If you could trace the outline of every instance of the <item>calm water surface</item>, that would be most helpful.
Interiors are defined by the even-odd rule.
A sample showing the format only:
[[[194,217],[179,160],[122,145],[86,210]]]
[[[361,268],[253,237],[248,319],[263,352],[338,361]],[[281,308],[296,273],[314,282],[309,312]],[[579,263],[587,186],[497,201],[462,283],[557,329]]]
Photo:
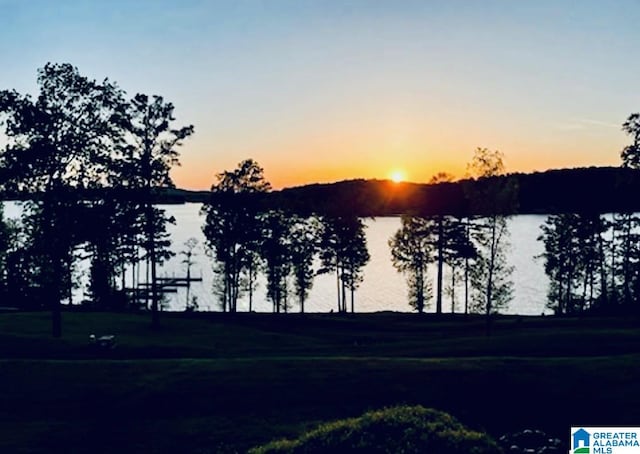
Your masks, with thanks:
[[[367,241],[371,259],[364,271],[364,280],[356,294],[355,308],[357,312],[394,311],[412,311],[407,302],[407,289],[404,276],[393,269],[388,241],[400,226],[400,217],[384,217],[367,220]],[[543,252],[543,244],[536,240],[540,233],[540,226],[547,217],[543,215],[518,215],[509,220],[511,250],[508,255],[510,263],[515,267],[512,277],[515,287],[514,298],[504,313],[530,315],[538,315],[549,310],[545,310],[548,281],[544,273],[542,260],[533,258]],[[172,249],[176,252],[182,250],[185,242],[192,237],[200,241],[191,274],[197,277],[201,276],[204,281],[191,284],[191,294],[197,297],[200,310],[219,310],[219,306],[211,291],[213,276],[211,261],[204,249],[204,239],[201,229],[204,219],[199,213],[202,204],[162,205],[176,220],[176,224],[168,227],[173,240]],[[335,275],[331,274],[316,277],[313,288],[305,305],[308,312],[328,312],[337,307]],[[181,263],[183,257],[177,255],[159,269],[159,276],[182,276],[186,274],[185,265]],[[261,278],[258,289],[254,294],[254,310],[261,312],[271,312],[272,306],[265,296],[265,281]],[[183,310],[186,302],[185,289],[179,288],[177,294],[169,294],[166,306],[168,310]],[[5,216],[18,217],[21,210],[17,204],[9,202],[5,204]],[[463,310],[463,288],[456,290],[456,312]],[[446,312],[451,311],[451,298],[445,295],[443,307]],[[248,297],[238,302],[238,309],[244,311],[248,309]],[[81,289],[73,296],[77,303],[84,297]],[[435,283],[435,266],[431,266],[431,277]],[[88,270],[87,262],[80,264],[80,270]],[[298,304],[294,301],[292,311],[299,311]],[[449,280],[448,270],[445,266],[445,283]],[[432,301],[431,312],[436,303]]]

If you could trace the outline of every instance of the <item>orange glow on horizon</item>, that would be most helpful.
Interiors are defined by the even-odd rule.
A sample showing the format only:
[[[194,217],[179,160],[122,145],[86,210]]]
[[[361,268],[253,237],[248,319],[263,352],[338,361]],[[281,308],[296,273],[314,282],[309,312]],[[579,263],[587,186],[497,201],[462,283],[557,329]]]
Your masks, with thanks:
[[[390,173],[390,180],[394,182],[394,183],[398,183],[406,181],[406,176],[404,171],[400,170],[395,170]]]
[[[388,165],[385,170],[380,168],[386,163],[368,168],[364,166],[350,165],[337,166],[301,165],[297,168],[289,163],[277,166],[271,163],[264,164],[260,162],[265,171],[265,176],[274,190],[314,184],[329,184],[345,180],[368,179],[389,180],[397,184],[410,181],[406,170],[396,169],[389,171]],[[171,174],[177,188],[189,190],[208,190],[215,181],[215,175],[220,172],[234,168],[234,163],[217,168],[213,165],[207,166],[203,165],[195,169],[189,169],[185,166],[173,168]],[[432,164],[422,164],[416,165],[411,178],[411,182],[418,183],[427,183],[434,173]],[[463,177],[462,172],[455,172],[455,178]],[[452,168],[448,171],[452,173],[458,168]]]
[[[172,168],[171,175],[178,188],[190,190],[208,190],[215,181],[216,174],[234,168],[242,160],[252,156],[264,169],[265,177],[274,190],[314,184],[328,184],[346,180],[363,179],[389,180],[396,182],[428,183],[435,174],[442,171],[451,174],[455,180],[466,177],[466,164],[472,157],[474,147],[464,147],[465,152],[453,146],[421,144],[403,148],[404,154],[383,147],[376,149],[375,144],[364,143],[349,150],[332,144],[308,145],[306,155],[293,157],[293,152],[276,153],[273,149],[255,150],[234,150],[226,155],[211,154],[199,147],[184,153],[183,166]],[[555,152],[533,153],[534,147],[515,144],[500,144],[492,148],[505,152],[507,172],[543,172],[549,169],[556,169],[589,166],[618,165],[619,156],[615,151],[608,152],[607,158],[584,160],[578,159],[573,151],[567,155]],[[293,144],[297,146],[282,146],[282,150],[300,149],[303,145]],[[197,159],[186,159],[191,154],[197,155]],[[407,167],[412,174],[407,173]]]

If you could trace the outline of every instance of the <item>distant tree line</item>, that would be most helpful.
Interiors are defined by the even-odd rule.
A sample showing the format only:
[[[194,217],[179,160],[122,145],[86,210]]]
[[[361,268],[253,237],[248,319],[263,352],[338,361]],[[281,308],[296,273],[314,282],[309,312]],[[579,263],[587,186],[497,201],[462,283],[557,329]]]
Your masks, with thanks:
[[[430,216],[434,215],[461,216],[480,214],[467,195],[474,192],[474,185],[481,185],[480,180],[466,177],[457,181],[437,179],[427,183],[396,183],[385,180],[353,180],[322,184],[313,184],[270,192],[268,199],[272,207],[283,207],[302,213],[321,212],[341,206],[363,217],[392,216],[408,213]],[[625,167],[589,167],[591,168],[557,169],[526,174],[520,173],[506,173],[495,178],[510,180],[517,188],[515,214],[540,214],[577,212],[587,210],[604,213],[626,211],[640,211],[640,200],[627,195],[640,192],[640,169]],[[205,196],[199,198],[193,193],[191,200],[204,200]]]
[[[359,179],[323,184],[309,184],[304,186],[268,191],[267,204],[274,208],[280,208],[306,215],[315,212],[334,210],[336,206],[341,206],[363,217],[392,216],[408,213],[419,213],[425,215],[475,215],[467,195],[476,182],[465,177],[461,180],[437,179],[427,183],[396,183],[386,180],[369,180]],[[518,187],[516,214],[550,214],[577,212],[588,210],[603,213],[627,211],[640,211],[640,200],[627,195],[640,191],[640,169],[619,166],[558,169],[529,173],[511,173],[498,177],[513,180]],[[193,191],[169,187],[159,187],[151,196],[153,201],[159,204],[188,203],[206,203],[210,197],[210,190]],[[0,188],[0,196],[5,200],[30,200],[39,198],[41,194]],[[106,190],[97,188],[80,190],[85,198],[104,197],[99,193]]]

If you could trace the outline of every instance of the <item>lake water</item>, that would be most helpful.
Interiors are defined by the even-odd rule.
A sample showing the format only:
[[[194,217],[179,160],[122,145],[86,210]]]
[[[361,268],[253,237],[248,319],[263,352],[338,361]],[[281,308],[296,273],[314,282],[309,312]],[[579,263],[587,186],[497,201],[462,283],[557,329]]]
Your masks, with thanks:
[[[364,271],[364,280],[356,293],[355,308],[357,312],[395,311],[408,312],[412,310],[407,302],[407,289],[405,277],[393,269],[388,241],[400,226],[400,217],[384,217],[366,220],[366,237],[371,259]],[[543,243],[537,240],[541,225],[547,217],[543,215],[519,215],[511,218],[508,223],[510,232],[511,249],[508,256],[511,265],[515,267],[512,277],[515,288],[514,298],[504,313],[527,315],[537,315],[551,312],[545,309],[548,280],[544,272],[542,260],[533,258],[543,252]],[[175,217],[176,224],[168,227],[173,240],[172,249],[176,252],[183,250],[185,242],[190,238],[196,238],[199,243],[191,272],[192,276],[203,278],[202,282],[193,282],[190,292],[198,298],[199,310],[221,310],[211,290],[213,277],[211,260],[204,251],[204,239],[201,229],[204,219],[199,213],[201,204],[163,205],[168,214]],[[332,309],[337,310],[335,276],[330,274],[317,276],[305,306],[306,312],[328,312]],[[184,276],[186,272],[185,265],[181,263],[183,257],[177,255],[159,268],[159,276]],[[253,299],[255,311],[270,312],[273,306],[265,297],[265,281],[261,278]],[[166,306],[168,310],[184,310],[186,299],[185,289],[178,288],[178,294],[169,294]],[[18,217],[21,210],[19,204],[7,202],[5,206],[5,217]],[[463,311],[463,291],[461,287],[456,292],[456,312]],[[248,311],[248,297],[238,302],[238,311]],[[451,312],[450,298],[444,294],[443,311]],[[82,289],[74,295],[75,302],[83,300]],[[435,265],[429,270],[435,284]],[[449,281],[448,270],[445,265],[445,283]],[[299,311],[298,305],[294,302],[292,311]],[[430,311],[434,311],[435,301],[431,301]],[[79,269],[88,269],[85,262]]]

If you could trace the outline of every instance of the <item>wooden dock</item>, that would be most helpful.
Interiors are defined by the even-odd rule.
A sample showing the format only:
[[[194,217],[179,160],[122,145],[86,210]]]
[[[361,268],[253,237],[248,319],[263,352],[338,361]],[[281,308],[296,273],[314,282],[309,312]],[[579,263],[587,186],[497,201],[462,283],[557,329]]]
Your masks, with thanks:
[[[173,293],[177,293],[179,287],[186,287],[190,286],[192,282],[201,282],[203,281],[202,277],[177,277],[160,277],[156,278],[156,290],[158,295]],[[123,289],[130,297],[132,301],[140,305],[144,304],[146,306],[153,296],[152,287],[152,282],[139,282],[135,288],[128,287]]]

